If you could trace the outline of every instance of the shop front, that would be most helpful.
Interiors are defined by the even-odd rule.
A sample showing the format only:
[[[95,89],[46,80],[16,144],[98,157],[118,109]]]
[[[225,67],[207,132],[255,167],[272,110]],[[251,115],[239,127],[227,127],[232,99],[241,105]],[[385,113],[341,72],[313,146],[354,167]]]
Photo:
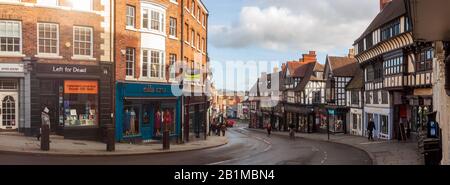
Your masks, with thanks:
[[[342,133],[347,134],[347,117],[349,109],[347,108],[328,108],[327,111],[327,120],[329,124],[329,131],[332,133]]]
[[[203,95],[201,96],[189,96],[185,97],[184,108],[185,106],[184,117],[185,122],[184,129],[184,136],[186,143],[193,139],[206,138],[207,133],[206,126],[207,128],[206,121],[206,111],[208,107],[207,97]]]
[[[393,121],[392,116],[393,114],[391,109],[389,108],[375,107],[365,107],[364,110],[364,127],[362,128],[367,128],[368,123],[371,119],[375,124],[376,131],[375,129],[374,133],[374,138],[381,139],[389,140],[393,138]],[[368,136],[368,134],[367,129],[364,129],[364,136]]]
[[[112,98],[111,73],[112,75],[111,65],[105,64],[92,66],[76,65],[46,64],[36,63],[34,67],[31,83],[31,126],[35,135],[39,131],[41,124],[41,113],[46,107],[49,111],[51,124],[50,129],[52,133],[63,136],[68,139],[99,140],[104,140],[105,136],[104,130],[104,126],[112,124]]]
[[[350,111],[350,125],[351,129],[350,134],[353,135],[362,136],[363,134],[363,130],[365,130],[363,127],[362,120],[363,122],[363,113],[362,115],[363,110],[361,109],[355,108],[351,108]]]
[[[116,85],[116,139],[120,142],[149,142],[153,140],[161,140],[163,133],[166,129],[169,130],[170,136],[172,138],[177,138],[181,131],[181,98],[176,96],[172,92],[172,85],[160,84],[136,83],[126,83],[118,82]]]
[[[287,113],[287,121],[288,125],[293,124],[298,132],[307,133],[311,133],[315,131],[316,129],[316,123],[315,125],[316,116],[315,109],[310,107],[305,106],[305,107],[298,106],[286,104],[285,106],[285,110]]]
[[[28,64],[24,63],[0,63],[0,131],[17,131],[26,133],[30,128],[30,107],[29,103],[25,103],[30,101],[30,91],[29,87],[30,81],[30,77],[25,66]]]

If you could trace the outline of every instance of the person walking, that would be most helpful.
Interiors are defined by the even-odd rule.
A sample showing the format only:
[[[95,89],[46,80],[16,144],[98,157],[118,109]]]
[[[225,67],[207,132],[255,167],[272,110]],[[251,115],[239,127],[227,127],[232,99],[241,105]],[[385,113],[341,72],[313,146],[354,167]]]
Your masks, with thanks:
[[[290,123],[292,124],[289,124],[289,133],[290,139],[295,140],[295,133],[294,126],[295,128],[294,124]]]
[[[268,123],[267,128],[266,127],[268,136],[269,138],[271,135],[272,127],[271,123]]]
[[[374,119],[370,119],[369,123],[368,124],[367,131],[368,129],[368,140],[370,141],[374,141],[373,135],[373,131],[376,130],[374,121],[372,120]]]
[[[222,136],[225,136],[225,133],[227,129],[226,124],[221,124],[221,128],[220,129],[222,133]],[[220,134],[219,135],[220,137]]]

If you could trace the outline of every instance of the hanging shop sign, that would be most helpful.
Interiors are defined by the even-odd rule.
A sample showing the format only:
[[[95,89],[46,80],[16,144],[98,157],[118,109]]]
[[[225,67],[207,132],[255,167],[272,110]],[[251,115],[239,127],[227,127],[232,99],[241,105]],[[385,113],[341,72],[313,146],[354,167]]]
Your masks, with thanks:
[[[91,81],[71,80],[67,80],[65,81],[64,82],[64,93],[67,94],[98,94],[98,82],[96,81]]]

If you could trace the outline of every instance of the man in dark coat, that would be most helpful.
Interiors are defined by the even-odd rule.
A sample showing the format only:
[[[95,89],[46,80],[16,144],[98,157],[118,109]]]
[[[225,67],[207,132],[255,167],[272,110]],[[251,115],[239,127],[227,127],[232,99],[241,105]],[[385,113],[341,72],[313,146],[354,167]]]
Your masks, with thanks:
[[[376,130],[374,121],[372,120],[374,119],[370,119],[369,123],[368,121],[368,126],[367,128],[369,137],[368,135],[369,142],[370,141],[374,141],[373,135],[373,131]]]

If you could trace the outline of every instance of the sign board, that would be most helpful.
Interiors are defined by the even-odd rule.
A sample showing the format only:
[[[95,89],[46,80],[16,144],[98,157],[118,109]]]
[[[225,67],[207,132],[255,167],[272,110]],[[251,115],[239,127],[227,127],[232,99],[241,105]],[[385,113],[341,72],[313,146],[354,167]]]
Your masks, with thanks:
[[[91,81],[71,80],[67,80],[65,81],[64,82],[64,93],[67,94],[98,94],[98,82],[96,81]]]
[[[0,72],[11,73],[17,73],[24,72],[24,64],[0,64]]]
[[[328,112],[329,115],[335,115],[335,110],[329,109]]]

